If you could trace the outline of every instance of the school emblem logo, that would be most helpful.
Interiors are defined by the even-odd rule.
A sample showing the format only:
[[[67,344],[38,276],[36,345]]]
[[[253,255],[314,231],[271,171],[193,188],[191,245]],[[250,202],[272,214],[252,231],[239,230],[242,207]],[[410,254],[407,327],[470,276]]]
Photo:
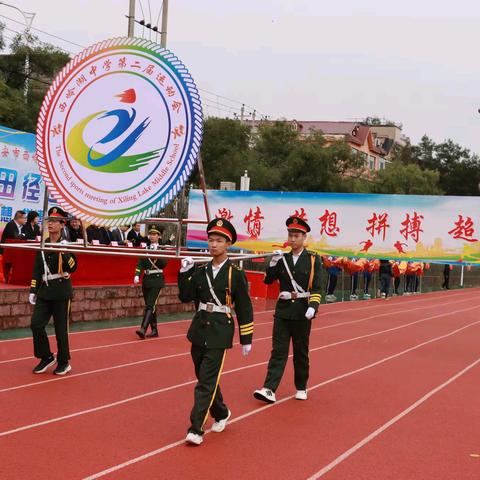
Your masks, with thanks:
[[[184,185],[194,166],[201,143],[202,127],[202,108],[196,87],[186,68],[173,53],[149,41],[131,38],[119,38],[105,41],[88,48],[76,56],[55,79],[46,96],[40,112],[37,128],[37,151],[39,168],[47,186],[62,208],[84,220],[100,225],[119,225],[133,222],[154,214],[172,199]]]

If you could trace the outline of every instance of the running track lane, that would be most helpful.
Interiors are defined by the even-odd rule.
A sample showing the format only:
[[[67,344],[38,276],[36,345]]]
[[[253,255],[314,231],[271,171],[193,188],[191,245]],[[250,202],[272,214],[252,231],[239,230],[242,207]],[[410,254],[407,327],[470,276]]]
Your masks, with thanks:
[[[105,455],[111,452],[113,456],[108,455],[110,459],[114,459],[116,456],[121,457],[122,453],[119,452],[119,446],[114,444],[123,442],[124,430],[129,430],[134,440],[133,445],[138,449],[139,447],[145,449],[145,441],[148,446],[153,442],[157,443],[157,439],[164,436],[165,431],[172,431],[176,436],[179,426],[179,419],[182,426],[185,422],[185,409],[189,409],[191,399],[179,398],[178,393],[174,395],[167,395],[168,398],[163,398],[160,407],[156,404],[133,410],[133,414],[137,413],[136,417],[127,416],[128,418],[123,418],[121,412],[110,412],[107,418],[103,417],[93,419],[84,426],[76,424],[75,427],[67,422],[60,431],[43,432],[43,438],[55,439],[61,435],[65,437],[69,434],[74,435],[77,439],[78,449],[83,451],[86,447],[90,454],[85,456],[83,463],[90,463],[88,456],[91,454],[96,457],[100,465],[105,463]],[[33,446],[43,439],[34,437],[21,438],[21,444],[25,446],[29,444]],[[244,378],[237,381],[223,389],[226,391],[230,389],[238,393],[238,383],[243,384],[248,377]],[[95,443],[99,434],[101,435],[107,424],[112,424],[107,427],[108,433],[105,439],[98,445]],[[175,408],[175,403],[180,401],[186,404],[180,408],[183,412],[180,418],[174,416],[176,412],[180,414]],[[241,413],[241,405],[237,405],[238,398],[231,402],[235,412]],[[359,348],[356,356],[357,364],[359,359],[363,349]],[[166,408],[173,413],[171,415],[161,415]],[[241,401],[246,401],[248,407],[252,400],[242,397]],[[226,375],[222,381],[223,385],[225,379],[232,378],[233,376]],[[154,423],[157,428],[150,428],[150,433],[148,427]],[[67,467],[72,468],[71,462],[75,460],[71,459]],[[232,398],[232,394],[228,394],[228,399]],[[76,476],[71,471],[73,479]],[[91,445],[91,450],[86,446]],[[263,378],[264,368],[261,374]],[[317,372],[321,369],[313,369]],[[62,454],[58,457],[63,459]],[[122,456],[125,457],[125,450]],[[114,428],[111,433],[110,428]],[[78,466],[78,462],[73,467]],[[159,425],[163,428],[158,429]],[[346,345],[341,348],[345,349]],[[102,430],[97,432],[96,429]],[[68,473],[64,470],[64,474]],[[287,372],[288,375],[292,374]]]
[[[453,335],[415,350],[410,353],[321,388],[311,389],[308,403],[290,400],[262,411],[237,422],[232,422],[224,433],[207,435],[204,444],[199,448],[180,445],[111,473],[109,478],[122,479],[153,477],[156,472],[163,478],[201,479],[226,477],[240,479],[303,479],[328,464],[340,454],[377,429],[453,378],[467,367],[478,364],[478,337],[480,333],[480,321],[476,320],[474,325]],[[375,480],[420,478],[425,479],[478,479],[478,466],[474,469],[470,458],[463,457],[463,461],[453,465],[443,462],[441,477],[423,475],[422,464],[416,464],[417,474],[412,477],[400,475],[409,459],[391,452],[389,470],[397,473],[387,478],[375,470],[375,465],[364,465],[364,476],[358,478],[353,470],[348,478],[331,470],[328,477],[332,480],[361,479]],[[420,425],[410,424],[414,429],[405,433],[403,442],[415,441],[414,435],[419,429],[425,438],[431,439],[428,421]],[[374,441],[385,451],[395,451],[402,441],[391,442],[380,434]],[[470,429],[470,444],[478,438],[476,430]],[[451,422],[452,433],[460,435],[455,424]],[[448,430],[442,439],[450,446]],[[360,462],[362,451],[355,452]],[[428,413],[429,403],[422,405]],[[101,478],[94,474],[89,479]]]
[[[480,454],[480,444],[478,440],[478,427],[480,423],[480,410],[478,406],[479,390],[478,379],[480,375],[480,358],[460,372],[460,376],[453,381],[447,380],[438,392],[432,391],[432,396],[428,398],[423,397],[407,411],[403,411],[346,451],[325,467],[311,476],[309,480],[325,479],[362,480],[369,480],[376,477],[386,480],[395,480],[407,478],[446,480],[458,479],[467,480],[478,480],[480,469],[479,460],[476,455]]]
[[[109,352],[95,347],[102,346],[106,348],[116,347],[121,349],[124,364],[133,364],[140,365],[144,362],[155,361],[169,355],[173,355],[177,353],[163,343],[174,338],[184,339],[184,331],[168,336],[162,330],[160,338],[143,342],[140,347],[139,341],[133,341],[128,340],[120,343],[108,344],[85,347],[90,350],[82,350],[82,362],[78,363],[72,360],[74,371],[67,378],[75,377],[89,371],[94,371],[107,368],[111,365],[110,356],[117,359],[121,352]],[[13,361],[27,361],[29,357],[20,357],[4,361],[4,365],[13,367],[5,369],[0,365],[4,373],[0,382],[0,393],[3,389],[18,385],[43,383],[45,375],[31,377],[31,367],[18,369],[11,365]],[[426,303],[420,300],[412,301],[403,306],[384,302],[376,303],[376,310],[382,312],[375,315],[369,315],[373,318],[379,318],[383,316],[388,316],[388,312],[396,313],[401,312],[405,307],[405,314],[416,309],[430,308],[433,299]],[[342,324],[342,318],[346,318],[343,323],[353,325],[359,321],[351,320],[353,314],[351,310],[344,311],[345,317],[340,314],[333,316],[337,323],[330,323],[323,313],[315,320],[314,324],[330,325],[334,326]],[[257,314],[257,326],[254,338],[259,338],[258,333],[263,332],[260,328],[271,323],[271,316],[267,313]],[[443,303],[439,303],[438,306],[469,299],[463,295],[456,295],[455,297],[445,298]],[[355,310],[355,312],[373,312],[370,307],[363,307]],[[60,380],[50,378],[47,383]],[[163,355],[156,354],[160,347]],[[87,353],[87,357],[83,357],[83,353]],[[360,317],[359,322],[364,320]],[[161,347],[158,343],[162,343]]]
[[[22,425],[41,422],[49,418],[56,418],[75,414],[75,412],[89,410],[120,401],[125,403],[126,399],[137,400],[138,395],[141,398],[159,393],[178,383],[195,383],[188,354],[167,359],[162,362],[162,373],[153,375],[143,365],[130,368],[136,374],[130,377],[128,382],[124,382],[124,372],[117,370],[102,372],[90,378],[86,376],[65,377],[61,380],[68,380],[68,387],[51,388],[50,384],[34,384],[37,396],[52,396],[42,409],[32,409],[29,403],[24,401],[24,393],[21,388],[0,394],[0,411],[16,411],[15,415],[3,420],[1,430],[3,432],[18,428]],[[329,342],[324,342],[320,349],[337,346],[339,342],[347,343],[376,337],[378,335],[384,335],[388,345],[388,335],[394,334],[398,329],[419,326],[424,322],[435,321],[443,315],[436,312],[443,311],[445,307],[436,305],[426,318],[423,306],[422,311],[414,313],[419,316],[417,320],[410,314],[408,323],[401,314],[396,318],[388,318],[371,315],[365,319],[366,323],[359,331],[359,324],[354,324],[355,332],[350,331],[353,325],[348,325],[349,334],[347,339],[341,330],[333,335],[329,327],[316,327],[311,339],[326,337]],[[263,350],[256,347],[247,364],[244,359],[240,359],[243,370],[249,368],[252,363],[262,369],[266,367]],[[228,353],[225,372],[230,372],[233,357],[235,363],[238,359]],[[456,300],[442,305],[455,305],[459,308],[463,306]],[[424,329],[426,335],[430,335],[428,326]],[[376,319],[375,323],[366,321]],[[265,337],[269,342],[271,337]],[[257,345],[264,342],[257,341]],[[109,375],[108,381],[104,378]],[[462,301],[464,308],[466,302]],[[18,424],[20,418],[22,423]]]

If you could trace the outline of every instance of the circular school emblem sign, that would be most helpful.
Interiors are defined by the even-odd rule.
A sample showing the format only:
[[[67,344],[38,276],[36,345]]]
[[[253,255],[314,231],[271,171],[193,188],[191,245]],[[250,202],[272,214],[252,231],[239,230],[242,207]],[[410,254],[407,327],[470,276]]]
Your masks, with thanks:
[[[195,85],[186,68],[173,53],[150,41],[132,38],[117,38],[95,44],[74,57],[57,76],[46,95],[39,116],[37,127],[37,152],[39,168],[47,186],[58,203],[70,213],[96,225],[116,225],[130,223],[152,215],[169,202],[184,185],[195,163],[200,147],[202,131],[202,112],[200,99]]]

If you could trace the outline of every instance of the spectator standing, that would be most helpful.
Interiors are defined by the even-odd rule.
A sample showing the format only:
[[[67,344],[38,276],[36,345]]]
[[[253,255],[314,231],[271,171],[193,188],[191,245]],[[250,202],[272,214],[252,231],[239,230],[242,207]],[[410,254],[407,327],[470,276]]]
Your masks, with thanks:
[[[392,265],[389,260],[381,259],[379,268],[380,286],[381,298],[387,299],[390,292],[390,288],[392,277],[393,272],[392,271]]]
[[[443,276],[444,282],[443,280],[442,288],[449,289],[449,285],[450,273],[452,269],[452,266],[449,264],[445,264],[444,267],[443,272]]]

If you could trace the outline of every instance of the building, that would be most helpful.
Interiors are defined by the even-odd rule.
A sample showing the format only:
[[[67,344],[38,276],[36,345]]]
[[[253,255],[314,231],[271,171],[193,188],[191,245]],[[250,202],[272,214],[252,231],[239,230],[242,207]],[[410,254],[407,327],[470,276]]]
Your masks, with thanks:
[[[294,120],[292,123],[294,127],[303,138],[315,132],[321,132],[327,141],[331,141],[344,140],[351,148],[353,153],[359,155],[364,159],[365,165],[368,170],[373,171],[384,169],[391,160],[395,145],[404,146],[408,140],[402,133],[401,127],[396,125],[377,125],[373,126],[364,124],[359,122],[335,121],[298,121]]]

